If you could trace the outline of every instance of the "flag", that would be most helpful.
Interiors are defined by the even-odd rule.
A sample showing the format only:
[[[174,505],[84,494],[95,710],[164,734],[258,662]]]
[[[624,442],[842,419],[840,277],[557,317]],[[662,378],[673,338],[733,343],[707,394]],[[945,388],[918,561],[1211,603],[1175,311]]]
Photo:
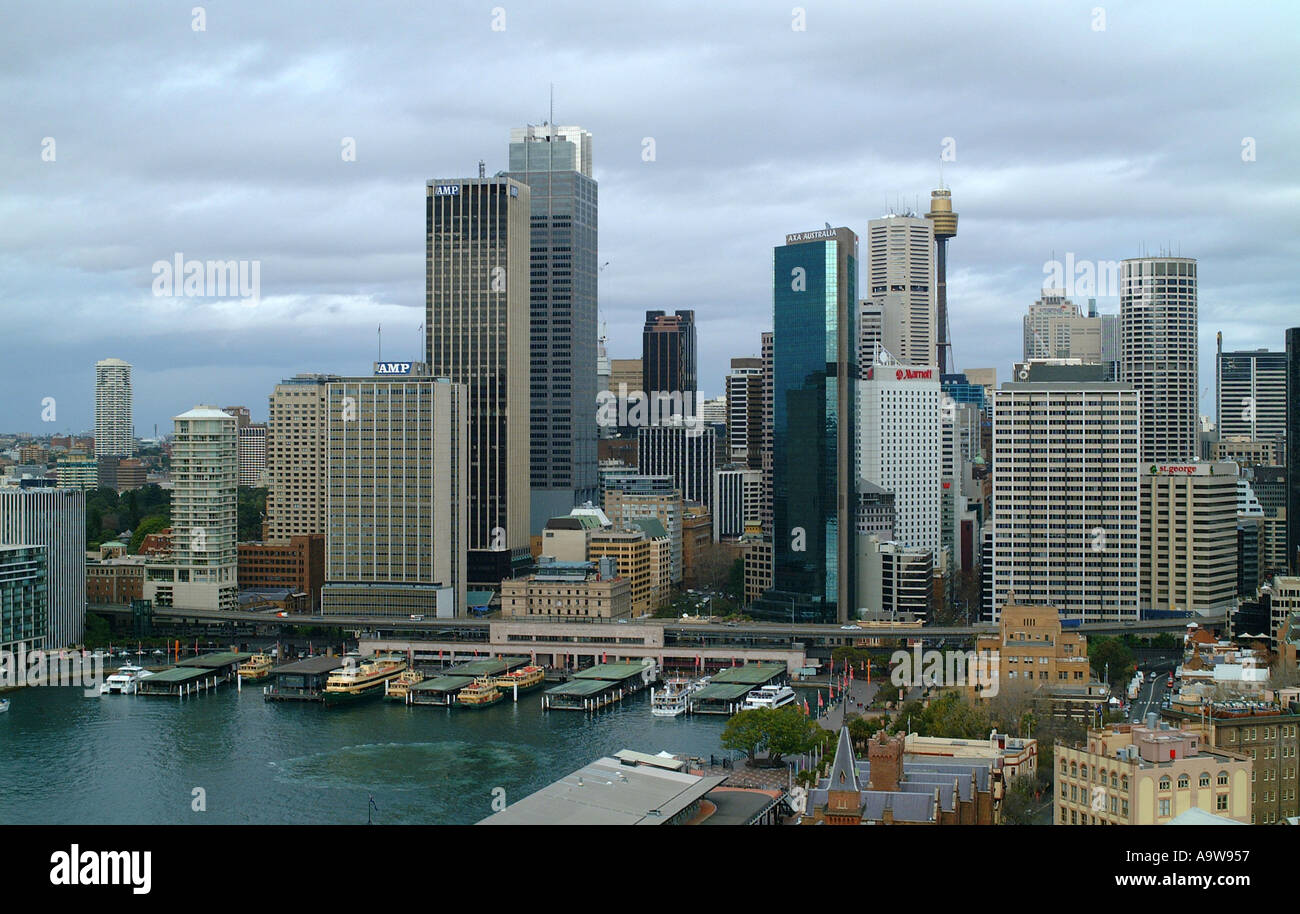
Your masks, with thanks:
[[[818,701],[818,706],[819,710],[823,708],[823,701],[822,694],[819,689],[817,697]]]
[[[805,697],[803,704],[804,711],[805,715],[809,715],[810,711],[809,704],[807,698]]]
[[[851,666],[849,669],[849,680],[852,681],[854,680],[854,676],[853,669]]]

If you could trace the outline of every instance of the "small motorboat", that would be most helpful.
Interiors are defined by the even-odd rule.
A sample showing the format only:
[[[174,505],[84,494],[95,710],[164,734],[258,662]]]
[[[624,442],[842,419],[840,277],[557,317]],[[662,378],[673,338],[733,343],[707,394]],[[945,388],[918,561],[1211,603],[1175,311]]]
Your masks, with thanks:
[[[0,713],[7,712],[10,706],[10,700],[6,699],[0,699]]]

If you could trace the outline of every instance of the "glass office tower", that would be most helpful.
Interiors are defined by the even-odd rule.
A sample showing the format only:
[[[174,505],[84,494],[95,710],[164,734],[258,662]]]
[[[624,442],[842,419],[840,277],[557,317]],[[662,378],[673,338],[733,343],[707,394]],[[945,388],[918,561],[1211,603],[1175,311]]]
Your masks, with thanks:
[[[792,234],[774,252],[773,436],[773,588],[754,608],[764,618],[827,622],[848,619],[855,614],[855,464],[856,314],[858,237],[846,227]]]
[[[572,507],[598,498],[596,442],[597,284],[597,183],[592,177],[592,133],[580,127],[545,125],[511,129],[508,176],[531,187],[529,325],[531,534],[539,535],[550,517],[567,514]]]

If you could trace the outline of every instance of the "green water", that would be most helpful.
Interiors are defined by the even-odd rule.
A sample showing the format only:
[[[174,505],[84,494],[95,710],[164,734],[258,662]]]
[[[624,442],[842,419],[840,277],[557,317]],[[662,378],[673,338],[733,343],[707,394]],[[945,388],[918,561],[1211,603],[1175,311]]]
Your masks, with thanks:
[[[365,824],[369,796],[374,796],[378,824],[471,824],[492,813],[493,788],[503,788],[506,802],[514,802],[594,759],[624,749],[722,756],[718,740],[726,719],[712,716],[669,719],[651,717],[646,693],[593,716],[567,711],[542,712],[539,692],[477,711],[408,707],[375,699],[328,710],[316,705],[265,702],[259,689],[223,689],[186,700],[130,696],[85,697],[76,688],[31,688],[9,693],[11,711],[0,715],[0,824]],[[203,788],[207,811],[194,811],[194,788]]]

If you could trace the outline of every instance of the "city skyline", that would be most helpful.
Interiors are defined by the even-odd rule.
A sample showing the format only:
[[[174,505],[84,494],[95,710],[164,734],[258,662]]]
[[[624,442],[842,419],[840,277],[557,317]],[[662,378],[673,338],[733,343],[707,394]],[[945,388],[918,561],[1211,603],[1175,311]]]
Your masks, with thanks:
[[[1212,389],[1215,332],[1228,350],[1282,349],[1293,251],[1286,204],[1296,181],[1286,167],[1296,102],[1265,75],[1285,63],[1282,37],[1297,13],[1281,6],[1264,34],[1248,19],[1225,21],[1211,33],[1162,9],[1114,11],[1100,31],[1086,11],[947,11],[937,27],[887,11],[870,14],[873,31],[895,35],[871,61],[846,50],[869,16],[848,6],[810,9],[805,31],[793,31],[788,15],[682,7],[682,16],[629,12],[621,30],[596,25],[577,3],[546,17],[511,8],[503,30],[493,30],[489,12],[392,13],[361,25],[323,20],[283,58],[268,50],[277,34],[299,26],[307,8],[216,11],[198,33],[186,15],[131,9],[106,24],[94,52],[64,51],[35,90],[15,95],[12,139],[0,152],[10,183],[4,311],[15,346],[13,395],[0,410],[0,429],[40,434],[92,428],[94,362],[112,355],[134,364],[136,434],[166,433],[171,417],[196,402],[244,402],[261,422],[275,382],[302,371],[362,375],[377,355],[376,327],[383,326],[387,356],[417,360],[422,307],[416,187],[433,175],[506,171],[508,129],[548,119],[549,87],[555,85],[555,120],[592,131],[596,179],[604,189],[599,302],[611,358],[637,357],[643,311],[694,309],[699,323],[700,385],[706,398],[720,394],[730,358],[759,355],[759,332],[768,327],[770,250],[793,226],[837,223],[860,233],[888,209],[924,211],[941,167],[963,230],[948,246],[953,368],[995,366],[1005,381],[1020,349],[1020,319],[1044,285],[1045,260],[1115,261],[1168,248],[1200,263],[1200,387]],[[257,261],[261,286],[258,300],[152,296],[153,264],[185,259]],[[431,34],[458,54],[468,73],[497,67],[493,79],[430,82],[419,46]],[[52,14],[32,9],[1,39],[15,64],[29,62]],[[959,88],[937,95],[920,48],[951,37]],[[820,143],[780,155],[762,132],[792,117]],[[1249,41],[1254,53],[1247,66],[1207,52],[1213,42]],[[559,34],[592,48],[591,60],[549,51]],[[89,86],[86,74],[109,61],[119,72],[111,87]],[[901,120],[889,113],[924,103],[929,115]],[[863,138],[852,122],[897,125]],[[756,117],[747,97],[767,96],[769,117]],[[1098,294],[1101,313],[1117,313],[1118,298]],[[57,419],[41,421],[45,397],[56,399]],[[1023,79],[1026,70],[1051,68],[1052,80]],[[1173,65],[1191,56],[1203,61],[1194,74]],[[358,51],[357,30],[383,53]],[[1025,37],[1052,32],[1051,51]],[[1154,49],[1146,38],[1157,23],[1165,39]],[[1020,62],[989,64],[1010,47]],[[524,89],[500,93],[513,75]],[[1198,411],[1213,416],[1212,392]]]

